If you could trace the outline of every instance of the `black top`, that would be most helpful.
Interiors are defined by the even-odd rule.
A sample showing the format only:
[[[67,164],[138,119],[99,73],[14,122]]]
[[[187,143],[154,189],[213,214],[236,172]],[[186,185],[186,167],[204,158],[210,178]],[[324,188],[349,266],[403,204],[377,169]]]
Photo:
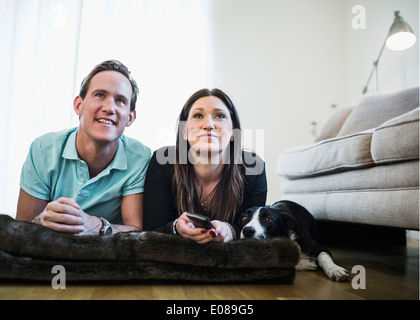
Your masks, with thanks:
[[[175,146],[170,147],[164,147],[155,151],[150,161],[145,181],[144,198],[144,213],[143,224],[145,232],[151,230],[168,233],[172,233],[172,227],[173,221],[179,217],[177,206],[176,190],[173,190],[172,183],[174,172],[174,165],[169,163],[168,159],[173,159],[175,151]],[[263,160],[256,155],[247,151],[243,151],[243,158],[247,166],[242,168],[245,179],[245,191],[242,204],[236,210],[234,224],[236,226],[241,212],[250,207],[255,206],[264,206],[266,201],[267,191],[267,185],[265,167]],[[207,214],[201,207],[200,214]]]

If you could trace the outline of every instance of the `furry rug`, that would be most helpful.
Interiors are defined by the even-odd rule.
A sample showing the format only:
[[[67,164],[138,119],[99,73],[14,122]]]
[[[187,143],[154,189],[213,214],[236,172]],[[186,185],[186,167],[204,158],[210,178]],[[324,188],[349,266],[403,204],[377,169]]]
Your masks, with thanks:
[[[286,238],[255,240],[241,240],[229,243],[212,243],[201,245],[182,237],[154,232],[127,232],[105,237],[95,236],[80,237],[57,232],[32,223],[18,221],[6,215],[0,215],[0,279],[17,280],[32,280],[51,281],[55,274],[51,272],[54,265],[62,265],[66,272],[66,281],[119,281],[124,280],[137,281],[172,281],[181,282],[185,281],[222,283],[226,282],[281,283],[293,283],[295,275],[295,267],[299,258],[299,248],[296,243]]]

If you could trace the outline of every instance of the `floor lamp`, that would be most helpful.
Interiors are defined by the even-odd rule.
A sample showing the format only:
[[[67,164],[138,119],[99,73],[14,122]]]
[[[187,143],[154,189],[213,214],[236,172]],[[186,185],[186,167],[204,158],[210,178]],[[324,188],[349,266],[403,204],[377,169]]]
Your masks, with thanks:
[[[396,51],[400,51],[405,50],[409,48],[415,44],[416,40],[416,36],[413,31],[409,24],[399,15],[400,11],[394,11],[395,17],[393,23],[383,44],[377,59],[373,64],[373,68],[370,74],[367,82],[364,88],[362,93],[364,94],[367,92],[369,83],[374,73],[376,74],[376,84],[378,89],[378,71],[377,73],[378,64],[386,44],[389,49]]]

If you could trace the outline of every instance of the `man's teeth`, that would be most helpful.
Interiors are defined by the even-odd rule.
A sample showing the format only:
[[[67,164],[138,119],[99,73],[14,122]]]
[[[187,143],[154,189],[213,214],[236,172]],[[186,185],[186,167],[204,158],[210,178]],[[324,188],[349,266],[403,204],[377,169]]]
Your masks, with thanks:
[[[113,122],[109,120],[103,119],[98,119],[98,122],[106,124],[113,125]]]

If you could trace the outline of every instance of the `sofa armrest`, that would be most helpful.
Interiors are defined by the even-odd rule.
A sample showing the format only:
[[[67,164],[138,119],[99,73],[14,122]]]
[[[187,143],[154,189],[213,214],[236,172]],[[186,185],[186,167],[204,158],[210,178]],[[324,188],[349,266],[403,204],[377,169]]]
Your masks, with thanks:
[[[390,120],[384,123],[376,129],[373,134],[371,148],[372,158],[375,163],[381,164],[409,160],[419,159],[419,108],[417,108],[400,116]]]

